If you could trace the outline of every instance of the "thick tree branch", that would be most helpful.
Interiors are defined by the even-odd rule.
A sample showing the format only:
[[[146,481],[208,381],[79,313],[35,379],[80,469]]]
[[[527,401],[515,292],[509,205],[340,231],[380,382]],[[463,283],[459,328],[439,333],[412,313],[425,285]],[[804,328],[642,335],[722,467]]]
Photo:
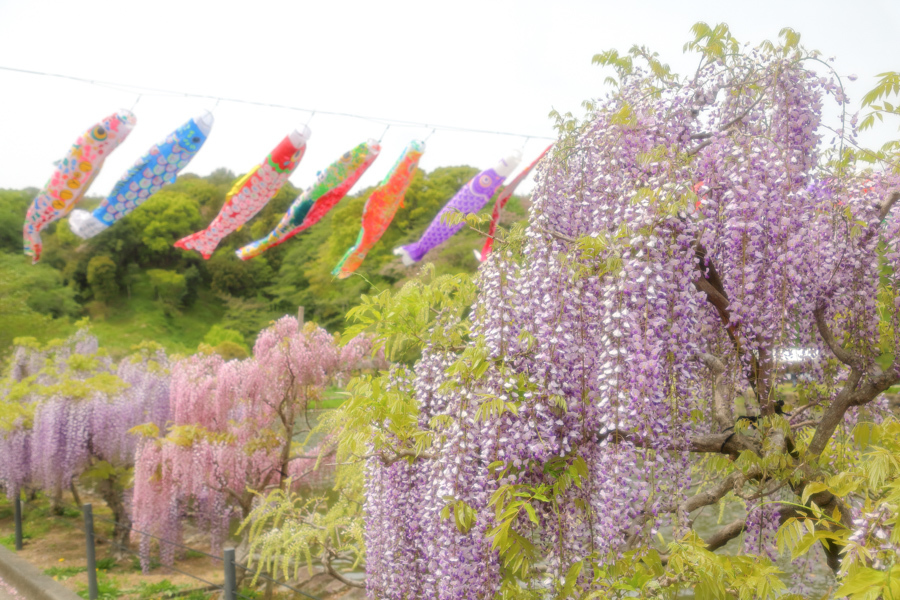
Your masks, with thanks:
[[[707,550],[714,551],[728,543],[731,540],[739,536],[746,528],[746,520],[743,518],[739,518],[723,527],[717,531],[711,536],[705,540],[707,546]]]
[[[818,304],[814,311],[815,322],[820,336],[838,360],[850,367],[850,372],[842,388],[835,399],[827,408],[817,427],[807,452],[814,456],[821,455],[839,424],[843,421],[846,411],[851,407],[867,404],[900,380],[896,363],[886,372],[875,366],[866,369],[863,357],[844,348],[834,337],[825,318],[825,309],[823,304]]]
[[[346,578],[342,575],[332,566],[331,562],[334,552],[331,548],[326,547],[322,555],[322,562],[328,574],[345,585],[356,588],[360,588],[364,589],[366,586],[365,584],[352,581]]]
[[[687,514],[705,506],[708,506],[716,503],[724,497],[727,493],[740,487],[747,480],[759,475],[758,470],[753,468],[746,475],[740,471],[734,471],[727,476],[720,482],[716,485],[704,491],[698,493],[688,498],[678,506],[678,509]]]
[[[743,357],[745,353],[738,335],[738,326],[730,320],[729,299],[720,276],[706,249],[702,244],[696,243],[695,248],[695,254],[698,260],[697,266],[700,276],[692,282],[695,287],[706,294],[708,300],[718,312],[721,321],[739,357]],[[750,362],[750,373],[748,379],[761,407],[770,411],[766,381],[771,364],[771,360],[768,352],[760,352],[760,361],[750,353],[748,357]]]
[[[720,127],[719,132],[724,132],[740,122],[743,118],[747,116],[752,109],[756,106],[765,95],[764,93],[760,93],[756,100],[750,105],[740,114],[727,123]],[[714,139],[707,139],[706,141],[687,151],[687,156],[692,156],[698,153],[699,151],[713,143]],[[691,139],[711,138],[714,134],[708,133],[703,133],[701,134],[694,134],[698,137],[696,138],[692,134]]]
[[[732,415],[728,408],[725,394],[727,390],[723,389],[722,381],[725,370],[725,366],[719,358],[711,354],[703,353],[697,356],[713,374],[713,418],[719,430],[723,431],[729,428],[732,424]]]
[[[829,327],[825,317],[825,308],[820,302],[813,311],[818,332],[826,344],[838,360],[854,369],[860,369],[862,365],[862,360],[858,355],[843,348],[834,337]]]
[[[735,457],[744,451],[750,451],[756,454],[760,454],[760,446],[756,441],[742,434],[733,432],[725,432],[721,433],[692,435],[689,440],[687,448],[671,448],[681,450],[686,450],[696,453],[719,453]],[[619,430],[610,430],[596,436],[596,440],[601,443],[609,440],[630,443],[637,447],[659,447],[630,432]]]
[[[895,192],[891,194],[882,206],[879,212],[878,219],[879,223],[880,222],[885,219],[890,212],[895,203],[900,199],[900,192]]]

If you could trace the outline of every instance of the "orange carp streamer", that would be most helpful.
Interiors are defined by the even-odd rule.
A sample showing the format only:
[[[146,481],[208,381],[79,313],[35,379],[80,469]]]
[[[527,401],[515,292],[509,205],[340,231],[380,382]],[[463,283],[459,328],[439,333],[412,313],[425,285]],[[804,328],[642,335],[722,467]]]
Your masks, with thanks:
[[[341,279],[349,277],[363,262],[368,252],[380,239],[390,224],[402,202],[426,145],[421,141],[412,141],[406,148],[397,162],[385,178],[367,199],[362,216],[362,226],[356,243],[347,252],[331,273]]]

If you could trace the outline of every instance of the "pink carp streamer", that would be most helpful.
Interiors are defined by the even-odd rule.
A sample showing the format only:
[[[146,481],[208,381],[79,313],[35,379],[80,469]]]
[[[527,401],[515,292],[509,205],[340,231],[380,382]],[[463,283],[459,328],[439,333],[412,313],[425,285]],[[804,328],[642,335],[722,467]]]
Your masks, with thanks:
[[[404,264],[408,266],[420,261],[427,252],[446,241],[462,228],[462,223],[451,225],[445,222],[446,216],[453,212],[472,214],[481,210],[507,176],[512,172],[521,160],[521,151],[515,150],[508,156],[500,160],[496,167],[482,171],[460,189],[457,193],[441,210],[417,242],[395,249],[394,254],[400,256]]]
[[[218,215],[206,229],[188,236],[176,242],[174,246],[187,250],[195,250],[201,253],[204,259],[209,259],[221,240],[251,219],[274,197],[296,168],[305,153],[306,143],[310,136],[310,130],[305,126],[302,133],[296,130],[282,140],[264,161],[236,182],[226,197],[226,201]]]
[[[552,147],[552,143],[530,164],[514,179],[507,185],[500,188],[495,200],[487,238],[482,249],[480,255],[477,249],[473,251],[477,259],[481,262],[485,262],[492,249],[495,233],[499,222],[500,212],[505,206],[510,198],[514,193],[519,184],[525,179],[537,164],[549,151]]]
[[[381,238],[393,219],[404,198],[425,148],[424,142],[412,141],[408,146],[380,185],[371,193],[363,209],[361,230],[355,245],[350,248],[332,272],[340,279],[348,278],[363,262],[368,252]]]
[[[56,168],[49,180],[28,209],[23,229],[24,253],[32,258],[34,264],[39,261],[43,249],[39,233],[49,224],[67,215],[82,198],[101,169],[107,156],[126,139],[136,123],[136,118],[130,111],[122,110],[107,117],[92,127],[78,138],[65,157],[56,163]]]

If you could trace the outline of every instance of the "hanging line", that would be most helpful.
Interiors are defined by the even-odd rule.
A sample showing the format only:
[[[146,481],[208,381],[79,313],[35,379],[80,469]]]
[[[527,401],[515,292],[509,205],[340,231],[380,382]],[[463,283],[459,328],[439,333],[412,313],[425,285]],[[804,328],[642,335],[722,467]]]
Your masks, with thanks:
[[[144,94],[138,94],[138,95],[129,112],[133,112],[135,108],[141,99],[143,95]]]
[[[422,143],[427,142],[428,139],[436,132],[436,128],[433,128],[431,132],[422,140],[424,142]]]
[[[211,111],[210,112],[211,114],[214,113],[217,108],[218,107],[221,100],[221,98],[217,98],[215,103]]]
[[[54,73],[44,72],[8,67],[0,65],[0,70],[64,79],[102,87],[108,87],[125,91],[140,92],[145,95],[168,95],[221,100],[234,103],[307,112],[311,112],[311,109],[274,103],[261,102],[236,98],[224,97],[220,98],[212,95],[181,92],[159,88],[95,80]],[[395,126],[406,127],[428,127],[425,123],[355,114],[351,113],[316,109],[316,113],[351,118],[381,123],[389,122]],[[524,134],[518,133],[461,127],[450,125],[430,125],[443,130],[519,137]],[[531,135],[529,139],[542,139],[556,141],[555,137]]]
[[[391,125],[389,124],[388,124],[385,129],[378,141],[379,143],[380,144]]]
[[[310,115],[305,124],[307,127],[315,115],[317,111],[316,110],[312,110]]]
[[[531,138],[531,136],[527,136],[523,142],[523,143],[520,149],[523,150],[525,146]]]

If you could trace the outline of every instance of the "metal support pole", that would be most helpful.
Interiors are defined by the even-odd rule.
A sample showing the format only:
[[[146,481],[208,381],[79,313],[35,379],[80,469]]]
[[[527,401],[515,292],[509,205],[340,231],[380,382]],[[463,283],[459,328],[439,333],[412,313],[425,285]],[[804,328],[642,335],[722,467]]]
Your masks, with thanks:
[[[235,556],[235,548],[228,548],[224,550],[224,600],[236,600],[237,596],[236,581]]]
[[[15,536],[15,548],[17,551],[21,551],[23,547],[23,537],[22,514],[22,503],[20,494],[16,494],[14,501]]]
[[[89,592],[89,600],[96,600],[98,597],[98,590],[96,566],[93,517],[91,503],[83,504],[84,528],[85,528],[86,544],[87,571]]]

